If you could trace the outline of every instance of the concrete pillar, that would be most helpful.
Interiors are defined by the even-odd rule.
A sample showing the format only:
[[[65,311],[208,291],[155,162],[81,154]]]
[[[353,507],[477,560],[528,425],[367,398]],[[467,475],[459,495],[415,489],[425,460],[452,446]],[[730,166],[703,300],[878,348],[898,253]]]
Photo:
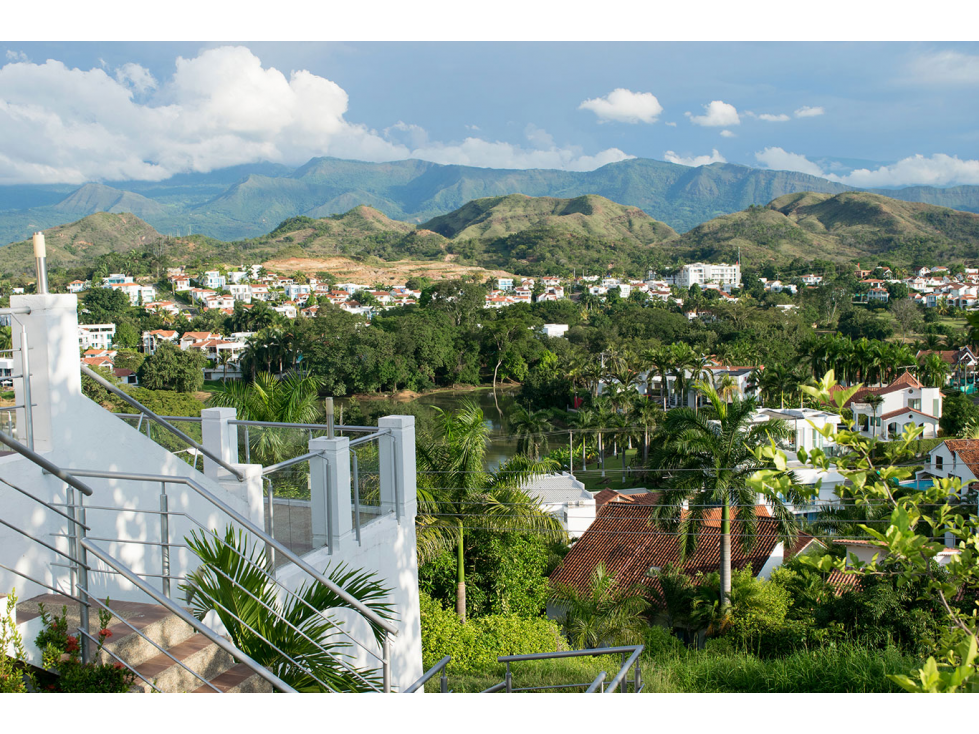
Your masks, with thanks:
[[[15,295],[10,298],[11,307],[31,307],[31,313],[11,316],[12,347],[16,350],[20,349],[23,332],[27,335],[33,409],[32,414],[35,451],[43,452],[55,449],[52,429],[55,424],[66,417],[73,403],[81,394],[81,382],[78,353],[77,295],[72,294],[48,294],[44,295]],[[15,404],[24,405],[23,380],[14,379]],[[21,428],[26,424],[25,410],[17,410],[18,438],[26,443],[26,436]],[[21,354],[15,351],[13,355],[15,361],[14,375],[21,374]]]
[[[237,426],[229,424],[236,419],[236,410],[232,408],[220,408],[208,408],[201,411],[202,424],[202,445],[213,454],[218,456],[228,464],[238,464],[238,443]],[[204,474],[213,479],[217,479],[228,472],[215,462],[205,456],[203,461]]]
[[[321,454],[310,459],[311,516],[313,548],[329,546],[331,554],[340,546],[341,538],[352,531],[351,483],[349,437],[315,438],[309,441],[309,451]]]
[[[378,419],[378,428],[388,429],[390,434],[379,437],[380,484],[382,513],[393,511],[398,515],[399,522],[406,520],[413,523],[417,508],[417,497],[414,416],[387,416]]]

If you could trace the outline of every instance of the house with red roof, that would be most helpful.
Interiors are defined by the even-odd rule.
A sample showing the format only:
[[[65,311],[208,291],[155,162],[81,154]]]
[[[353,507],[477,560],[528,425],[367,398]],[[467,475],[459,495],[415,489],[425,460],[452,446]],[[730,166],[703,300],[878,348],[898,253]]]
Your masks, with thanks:
[[[905,427],[911,425],[923,428],[922,438],[933,438],[938,436],[939,421],[942,415],[942,394],[939,388],[926,387],[907,370],[886,387],[863,387],[845,404],[852,409],[858,431],[865,437],[893,438],[903,433]],[[884,399],[879,406],[872,405],[867,399],[874,394]]]
[[[597,518],[580,537],[550,578],[552,583],[568,585],[582,593],[588,590],[593,572],[600,564],[623,587],[637,585],[658,590],[658,573],[670,564],[696,580],[698,573],[707,574],[719,570],[721,537],[720,526],[720,508],[709,510],[698,532],[697,550],[681,560],[679,535],[669,529],[656,526],[650,519],[658,498],[657,493],[620,494],[609,489],[595,495]],[[752,548],[745,552],[739,538],[738,523],[734,523],[731,554],[732,570],[750,569],[754,576],[766,578],[786,560],[822,545],[815,537],[801,533],[789,548],[779,539],[776,523],[765,506],[757,506],[756,511],[756,536]],[[548,616],[560,617],[560,610],[549,605]]]

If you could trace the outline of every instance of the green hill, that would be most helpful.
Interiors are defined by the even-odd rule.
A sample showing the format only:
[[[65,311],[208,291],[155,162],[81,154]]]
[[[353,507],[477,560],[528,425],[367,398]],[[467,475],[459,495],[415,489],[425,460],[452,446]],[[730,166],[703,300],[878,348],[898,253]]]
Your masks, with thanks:
[[[973,260],[979,257],[979,215],[926,204],[902,201],[866,192],[848,192],[840,194],[798,193],[778,197],[766,207],[755,207],[706,222],[683,235],[677,244],[679,252],[690,257],[709,259],[730,259],[740,250],[745,261],[782,262],[797,258],[811,259],[820,258],[842,261],[871,260],[884,255],[892,262],[903,265],[924,261]]]
[[[102,212],[93,214],[73,223],[44,230],[48,264],[50,268],[64,267],[70,268],[89,264],[97,256],[112,252],[123,253],[133,250],[140,250],[160,240],[162,236],[150,225],[131,214],[118,214]],[[23,273],[34,270],[33,244],[29,239],[0,248],[0,273]]]
[[[657,221],[638,208],[621,205],[600,196],[589,195],[568,199],[545,197],[530,197],[520,193],[506,196],[473,200],[450,214],[434,218],[421,226],[449,238],[464,239],[493,240],[520,232],[541,228],[550,228],[578,233],[585,236],[615,240],[631,240],[641,244],[649,244],[674,238],[678,235],[669,226]]]

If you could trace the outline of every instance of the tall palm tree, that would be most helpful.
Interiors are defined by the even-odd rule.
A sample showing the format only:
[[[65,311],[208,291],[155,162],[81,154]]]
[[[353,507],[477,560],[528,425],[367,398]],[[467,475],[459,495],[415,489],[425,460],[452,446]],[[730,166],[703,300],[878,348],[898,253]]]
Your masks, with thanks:
[[[457,588],[456,611],[461,621],[466,619],[465,552],[466,532],[472,529],[543,531],[563,535],[564,531],[558,519],[543,509],[539,501],[528,496],[521,488],[528,480],[558,468],[551,460],[535,461],[523,456],[514,457],[494,472],[487,471],[484,464],[490,432],[478,403],[468,401],[454,413],[438,410],[438,439],[430,446],[416,446],[420,467],[418,489],[419,511],[417,518],[418,551],[422,560],[454,545],[457,553]]]
[[[880,407],[884,402],[883,396],[871,393],[862,400],[871,407],[873,424],[873,438],[877,438],[877,422],[876,424],[877,413]]]
[[[650,435],[652,431],[661,421],[663,417],[663,411],[654,403],[644,397],[640,397],[632,403],[628,415],[630,423],[641,427],[643,431],[643,465],[647,464],[648,460],[650,443]]]
[[[530,411],[518,406],[507,418],[509,432],[517,437],[516,449],[518,453],[527,456],[536,461],[547,452],[548,444],[547,433],[554,427],[544,411]]]
[[[933,353],[926,356],[921,362],[917,370],[919,378],[929,387],[945,387],[950,370],[948,365],[939,354]]]
[[[683,558],[696,551],[699,534],[707,521],[710,507],[721,509],[720,590],[726,607],[731,591],[731,514],[739,524],[739,538],[744,548],[750,548],[755,538],[756,516],[756,493],[746,485],[748,479],[761,465],[754,453],[754,448],[769,441],[788,438],[789,430],[781,420],[752,424],[751,415],[758,406],[754,398],[741,399],[736,397],[729,403],[723,401],[711,385],[699,381],[695,387],[709,402],[701,413],[685,408],[668,412],[654,464],[673,472],[659,504],[653,511],[653,520],[658,526],[680,536],[680,551]],[[797,532],[794,518],[778,496],[766,496],[780,535],[788,546]]]

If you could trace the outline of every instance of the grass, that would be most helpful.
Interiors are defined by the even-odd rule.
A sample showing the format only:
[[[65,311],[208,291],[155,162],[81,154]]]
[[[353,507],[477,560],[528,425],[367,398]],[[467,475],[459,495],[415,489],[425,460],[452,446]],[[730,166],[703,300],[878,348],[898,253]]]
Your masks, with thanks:
[[[606,473],[605,480],[601,475],[600,463],[596,462],[586,464],[587,469],[581,472],[580,468],[575,468],[575,477],[584,483],[586,488],[590,491],[598,491],[606,488],[619,489],[634,487],[634,478],[627,473],[622,471],[622,459],[621,455],[615,456],[607,455],[605,463]],[[626,466],[630,465],[637,453],[638,449],[631,449],[626,451]]]
[[[782,658],[764,660],[748,653],[688,650],[678,655],[641,658],[642,677],[645,682],[644,692],[677,693],[841,693],[899,692],[900,688],[886,678],[887,674],[907,673],[921,662],[892,648],[881,651],[846,645],[797,652]],[[511,669],[514,688],[583,683],[583,687],[569,690],[581,691],[604,669],[607,682],[617,673],[620,663],[617,655],[596,658],[579,658],[513,663]],[[499,664],[472,671],[454,671],[450,662],[448,669],[449,689],[455,692],[478,692],[504,680],[505,666]],[[439,684],[437,678],[426,685],[427,692],[438,692]]]

